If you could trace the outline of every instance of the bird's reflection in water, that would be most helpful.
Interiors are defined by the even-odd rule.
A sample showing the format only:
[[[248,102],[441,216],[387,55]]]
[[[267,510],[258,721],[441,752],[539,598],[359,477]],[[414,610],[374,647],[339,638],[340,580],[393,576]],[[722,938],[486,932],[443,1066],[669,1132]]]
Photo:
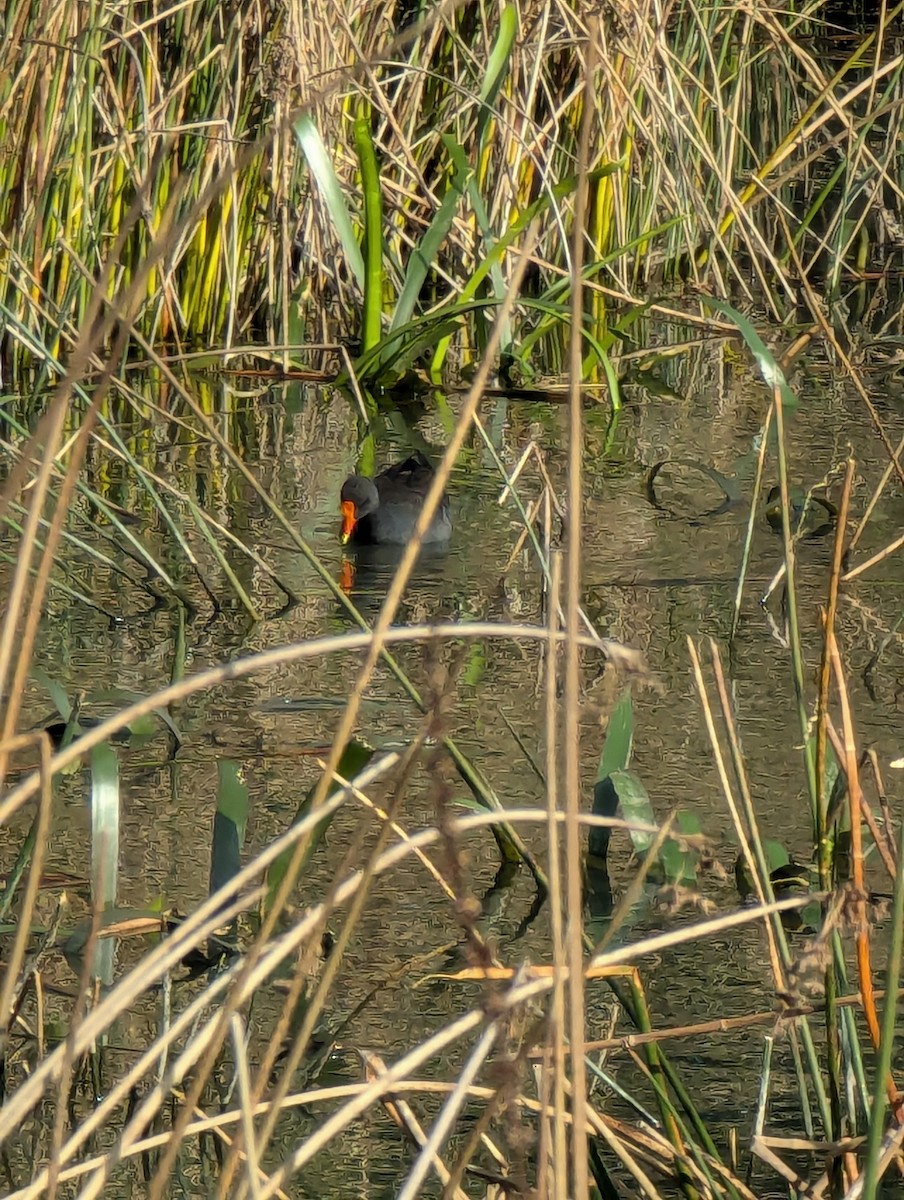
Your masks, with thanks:
[[[339,580],[342,589],[364,617],[372,620],[380,611],[404,553],[404,547],[385,545],[363,545],[346,554]],[[431,621],[442,615],[439,610],[442,604],[450,557],[446,546],[422,546],[405,589],[405,597],[409,611],[407,619]]]

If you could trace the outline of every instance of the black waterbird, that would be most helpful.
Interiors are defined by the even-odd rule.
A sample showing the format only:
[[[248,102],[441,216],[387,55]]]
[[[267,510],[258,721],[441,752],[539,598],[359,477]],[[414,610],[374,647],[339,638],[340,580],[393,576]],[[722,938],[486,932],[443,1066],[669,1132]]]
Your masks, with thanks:
[[[361,545],[404,545],[410,540],[435,474],[433,468],[424,455],[417,452],[404,461],[388,468],[373,478],[356,475],[348,477],[341,488],[340,507],[342,516],[341,539],[343,544],[351,542]],[[448,542],[453,532],[448,499],[445,494],[423,538],[423,543],[436,545]]]

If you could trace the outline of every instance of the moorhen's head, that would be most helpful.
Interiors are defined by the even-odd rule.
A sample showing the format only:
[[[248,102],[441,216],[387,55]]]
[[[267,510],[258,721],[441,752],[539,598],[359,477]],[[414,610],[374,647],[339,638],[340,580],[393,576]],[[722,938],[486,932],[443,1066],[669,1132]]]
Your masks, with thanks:
[[[354,475],[345,480],[340,495],[340,510],[342,515],[341,540],[344,546],[352,536],[358,522],[376,511],[379,506],[379,495],[373,480],[367,477]]]

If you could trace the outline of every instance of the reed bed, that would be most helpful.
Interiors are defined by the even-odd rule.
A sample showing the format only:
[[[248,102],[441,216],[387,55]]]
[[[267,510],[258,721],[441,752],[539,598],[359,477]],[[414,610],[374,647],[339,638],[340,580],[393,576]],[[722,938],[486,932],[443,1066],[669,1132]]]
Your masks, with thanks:
[[[755,301],[779,323],[799,314],[860,390],[891,464],[873,499],[903,477],[897,448],[825,308],[859,280],[880,238],[900,217],[900,66],[891,7],[833,69],[811,51],[822,10],[624,6],[604,17],[568,5],[308,8],[293,5],[41,6],[22,0],[8,9],[0,62],[2,260],[5,382],[21,390],[4,426],[5,479],[0,514],[17,531],[0,638],[0,829],[31,821],[7,873],[0,1013],[0,1164],[9,1196],[105,1195],[140,1184],[152,1198],[193,1186],[199,1194],[262,1197],[298,1194],[311,1163],[381,1109],[410,1149],[399,1197],[622,1194],[751,1197],[783,1183],[819,1195],[871,1195],[900,1161],[901,1105],[893,1058],[904,911],[904,862],[889,810],[869,803],[837,618],[845,584],[874,565],[852,561],[873,505],[851,533],[855,463],[844,463],[825,590],[823,650],[815,687],[800,642],[795,526],[783,421],[794,400],[777,354],[736,306]],[[711,331],[735,330],[769,386],[761,443],[779,472],[788,669],[796,687],[801,774],[812,818],[813,869],[793,880],[774,862],[753,801],[739,718],[719,644],[691,641],[687,651],[751,902],[618,946],[630,896],[658,871],[678,890],[703,858],[699,836],[654,818],[630,776],[630,723],[611,734],[597,784],[613,786],[623,817],[585,811],[580,765],[581,680],[603,655],[635,686],[649,678],[635,655],[598,635],[581,604],[583,383],[601,372],[617,395],[619,352],[641,310],[671,303],[687,284],[724,296],[689,316]],[[253,348],[272,356],[301,352],[313,332],[361,339],[345,374],[370,386],[415,362],[438,373],[450,352],[477,360],[418,527],[424,533],[498,364],[567,364],[569,443],[565,504],[547,476],[543,504],[570,514],[563,549],[540,543],[526,493],[518,498],[545,604],[532,623],[398,627],[398,608],[418,552],[418,535],[404,553],[376,621],[365,621],[280,511],[186,372],[183,347]],[[178,742],[174,704],[278,662],[359,653],[357,672],[316,781],[289,830],[243,864],[247,795],[227,763],[220,774],[209,899],[184,919],[123,913],[113,905],[120,834],[112,735],[155,713]],[[155,473],[129,430],[174,428],[187,416],[322,574],[363,632],[239,656],[209,671],[185,672],[193,609],[236,601],[254,622],[263,614],[226,552],[239,539],[189,490]],[[91,505],[110,566],[179,613],[171,685],[88,728],[78,704],[57,691],[61,731],[22,731],[22,701],[49,587],[68,587],[73,604],[92,602],[66,573],[67,541]],[[361,1084],[330,1087],[323,1072],[344,1031],[330,1024],[344,956],[361,929],[377,882],[415,856],[448,904],[450,945],[463,953],[449,987],[481,986],[448,1020],[389,1062],[360,1045]],[[546,807],[506,804],[454,739],[441,689],[420,692],[392,655],[401,641],[441,644],[490,637],[544,646]],[[777,998],[776,1009],[701,1027],[653,1028],[641,958],[755,923],[760,930]],[[791,1047],[800,1126],[767,1135],[773,1040],[765,1040],[759,1104],[741,1153],[712,1128],[669,1054],[672,1039],[706,1039],[771,1020]],[[68,915],[62,902],[45,922],[46,859],[56,774],[90,754],[94,802],[90,921],[67,941],[79,978],[56,1038],[47,1024],[46,973]],[[543,963],[501,962],[462,883],[463,841],[478,829],[496,837],[501,867],[526,867],[551,920]],[[636,875],[603,931],[587,921],[585,828],[626,830],[640,854]],[[412,705],[412,736],[399,752],[350,757],[364,694],[379,663],[389,666]],[[154,559],[88,469],[100,456],[145,490],[188,570]],[[370,812],[319,897],[297,908],[297,891],[336,811],[355,802]],[[599,1048],[628,1054],[646,1092],[620,1091],[630,1119],[593,1089]],[[418,765],[427,769],[437,820],[410,831],[399,809]],[[587,997],[598,987],[613,995],[626,1033],[602,1040],[587,1036]],[[864,866],[873,845],[889,880],[891,917],[880,947]],[[117,1036],[139,1004],[152,1011],[155,1031],[111,1069]],[[156,408],[129,384],[132,352],[152,361],[162,385]],[[450,763],[472,793],[474,812],[450,812],[442,763]],[[106,942],[155,936],[118,976]],[[791,941],[783,917],[815,906],[817,919],[805,948]],[[440,968],[437,949],[397,965],[406,985]],[[14,783],[10,757],[30,745],[40,766]],[[520,833],[532,823],[546,830],[545,860],[531,855]],[[280,1120],[303,1107],[302,1128],[286,1146]],[[440,1051],[459,1063],[454,1077],[436,1077]],[[884,806],[882,771],[870,762],[872,792]],[[271,588],[295,597],[258,554]],[[791,347],[792,328],[773,324],[774,342]]]
[[[501,349],[529,374],[565,361],[588,12],[579,6],[455,4],[415,9],[392,2],[335,9],[267,4],[229,7],[203,0],[175,7],[94,5],[84,10],[19,1],[8,12],[0,60],[0,272],[7,379],[16,383],[23,367],[68,358],[90,312],[97,280],[106,302],[134,284],[133,326],[143,341],[173,349],[292,346],[342,335],[369,349],[375,337],[396,335],[379,362],[382,375],[417,357],[435,373],[444,370],[451,345],[456,360],[480,353],[488,316],[504,295],[524,225],[539,224],[530,269]],[[723,4],[703,8],[690,0],[668,10],[627,5],[600,27],[586,159],[592,180],[582,218],[586,375],[629,336],[629,316],[685,284],[766,304],[776,320],[799,318],[799,277],[814,280],[830,301],[851,295],[901,227],[900,48],[894,40],[898,7],[833,58],[820,4],[782,11]],[[366,277],[353,268],[361,238],[372,248]],[[366,321],[367,299],[389,328]],[[420,336],[430,315],[429,355]]]

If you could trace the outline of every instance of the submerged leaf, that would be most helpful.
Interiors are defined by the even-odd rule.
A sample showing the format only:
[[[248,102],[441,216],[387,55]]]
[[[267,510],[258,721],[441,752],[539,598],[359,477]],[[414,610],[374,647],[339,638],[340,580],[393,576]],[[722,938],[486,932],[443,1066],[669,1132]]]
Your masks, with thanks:
[[[361,742],[353,740],[347,744],[340,758],[336,773],[346,780],[352,780],[367,766],[375,752],[373,748]],[[264,902],[265,910],[270,910],[297,847],[292,847],[276,858],[270,866],[267,876],[267,895]],[[302,871],[321,841],[332,819],[332,813],[323,818],[310,833],[300,866]],[[299,805],[293,824],[296,824],[308,814],[317,786],[315,782]],[[327,796],[331,796],[343,786],[333,779],[328,787]]]
[[[217,805],[213,824],[209,886],[210,894],[220,889],[238,874],[241,866],[241,850],[243,845],[249,807],[247,788],[237,764],[230,760],[221,760],[218,764],[218,782]]]

